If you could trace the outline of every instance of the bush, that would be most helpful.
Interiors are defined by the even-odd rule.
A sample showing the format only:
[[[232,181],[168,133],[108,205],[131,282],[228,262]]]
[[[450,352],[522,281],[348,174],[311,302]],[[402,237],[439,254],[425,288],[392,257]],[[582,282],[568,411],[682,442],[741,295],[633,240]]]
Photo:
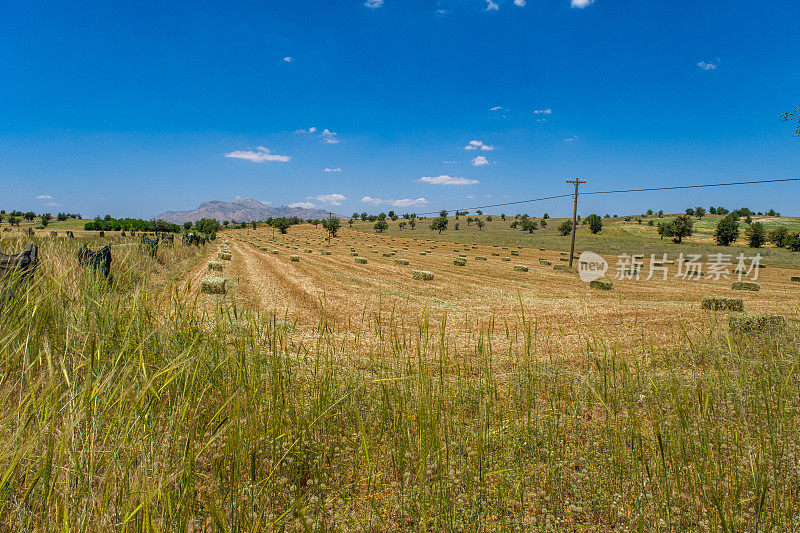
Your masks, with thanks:
[[[760,222],[754,222],[745,231],[745,235],[749,246],[753,248],[760,248],[766,241],[766,232],[762,223]]]
[[[572,221],[570,220],[565,220],[558,228],[557,230],[559,234],[559,235],[564,236],[570,235],[572,232]]]
[[[592,234],[596,234],[601,231],[603,226],[602,219],[599,215],[595,214],[590,214],[585,220]]]
[[[768,234],[768,241],[779,247],[784,247],[789,237],[789,233],[786,227],[781,227],[771,230]]]
[[[729,214],[720,220],[717,224],[714,237],[716,243],[721,246],[727,246],[734,242],[738,239],[739,231],[739,224],[735,216],[736,215]]]

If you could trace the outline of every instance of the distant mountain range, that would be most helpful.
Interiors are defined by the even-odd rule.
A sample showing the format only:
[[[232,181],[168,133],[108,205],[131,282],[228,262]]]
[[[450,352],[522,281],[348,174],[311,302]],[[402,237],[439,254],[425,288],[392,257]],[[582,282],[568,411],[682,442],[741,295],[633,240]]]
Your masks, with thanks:
[[[226,220],[239,222],[262,221],[272,217],[297,217],[303,219],[320,219],[328,217],[328,211],[298,207],[291,207],[287,206],[273,207],[252,199],[248,198],[227,202],[216,200],[201,203],[199,207],[193,210],[179,211],[168,211],[160,214],[156,218],[179,224],[186,222],[194,222],[203,218],[216,219],[221,222]]]

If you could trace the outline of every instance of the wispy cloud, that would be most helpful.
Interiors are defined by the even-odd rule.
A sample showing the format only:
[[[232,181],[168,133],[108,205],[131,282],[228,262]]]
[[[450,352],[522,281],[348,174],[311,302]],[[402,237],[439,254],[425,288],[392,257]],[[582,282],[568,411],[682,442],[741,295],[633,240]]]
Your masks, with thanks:
[[[282,61],[289,63],[294,62],[294,58],[291,56],[285,56]]]
[[[337,137],[337,133],[325,128],[321,133],[324,142],[331,144],[335,144],[339,142]]]
[[[237,150],[225,154],[225,157],[242,159],[257,163],[268,162],[286,162],[290,161],[291,157],[283,155],[273,154],[271,152],[267,147],[259,146],[254,150]]]
[[[490,107],[490,111],[500,111],[504,109],[504,107],[500,106],[496,106],[491,108]]]
[[[582,9],[587,7],[592,4],[596,0],[571,0],[571,7],[574,8]]]
[[[342,172],[342,168],[337,167],[335,168],[330,168],[326,167],[324,170],[324,172]]]
[[[49,201],[45,203],[46,206],[51,207],[57,207],[61,206],[61,204],[57,202],[53,201]]]
[[[565,142],[574,142],[578,137],[577,135],[573,135],[569,137],[564,139]]]
[[[361,197],[361,202],[376,206],[381,205],[388,205],[400,208],[411,207],[417,205],[424,205],[429,203],[429,201],[423,197],[412,199],[407,198],[403,199],[390,199],[386,200],[379,198],[375,198],[368,196]]]
[[[704,61],[701,61],[697,63],[698,67],[705,71],[711,70],[715,70],[716,69],[718,65],[713,63]]]
[[[526,4],[526,0],[514,0],[514,5],[520,7],[524,7]]]
[[[35,197],[40,200],[54,200],[54,197],[51,195],[39,195]]]
[[[492,0],[487,0],[487,4],[486,11],[495,11],[499,10],[499,5]]]
[[[384,2],[384,0],[365,0],[367,1],[363,4],[367,7],[372,8],[379,8],[383,6]]]
[[[478,184],[480,180],[461,177],[454,177],[447,175],[442,175],[434,177],[422,177],[415,181],[419,182],[437,185],[469,185]]]
[[[477,140],[473,140],[468,143],[469,144],[463,148],[466,150],[476,150],[481,149],[479,150],[489,151],[494,150],[494,146],[485,144],[481,141]]]
[[[532,112],[536,115],[552,115],[552,109],[548,108],[544,109],[537,109]]]
[[[319,195],[308,199],[315,199],[320,202],[336,206],[341,206],[342,201],[346,200],[346,196],[336,193],[332,193],[334,194]]]
[[[306,129],[301,129],[295,130],[295,133],[302,134],[311,135],[315,135],[319,137],[324,142],[330,144],[336,144],[339,142],[337,133],[327,128],[325,128],[320,131],[318,127],[313,126]]]
[[[451,160],[446,160],[441,162],[444,164],[459,164],[459,161]]]
[[[486,157],[481,155],[474,158],[471,162],[472,166],[478,167],[479,166],[485,166],[490,164],[487,158]]]
[[[316,205],[310,202],[294,202],[296,203],[292,203],[288,204],[288,207],[293,208],[297,208],[312,209],[316,207]]]

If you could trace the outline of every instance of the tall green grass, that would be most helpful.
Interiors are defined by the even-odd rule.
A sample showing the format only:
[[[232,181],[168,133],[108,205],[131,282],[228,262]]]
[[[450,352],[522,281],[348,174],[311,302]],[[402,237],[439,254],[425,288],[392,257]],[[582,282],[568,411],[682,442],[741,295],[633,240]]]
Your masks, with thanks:
[[[614,343],[589,333],[577,358],[548,357],[551,336],[520,311],[517,323],[471,329],[456,336],[445,322],[431,323],[424,315],[410,319],[388,312],[365,313],[360,322],[342,323],[325,314],[313,332],[299,330],[288,316],[248,313],[220,299],[217,305],[198,305],[186,288],[153,283],[159,267],[135,249],[116,266],[119,283],[110,285],[77,268],[67,245],[48,250],[62,262],[40,272],[31,286],[4,287],[0,332],[0,530],[160,531],[381,530],[525,530],[532,529],[797,530],[800,385],[797,378],[798,338],[794,329],[761,337],[730,337],[711,320],[692,335],[677,335],[674,347],[644,345],[634,354],[621,353]]]

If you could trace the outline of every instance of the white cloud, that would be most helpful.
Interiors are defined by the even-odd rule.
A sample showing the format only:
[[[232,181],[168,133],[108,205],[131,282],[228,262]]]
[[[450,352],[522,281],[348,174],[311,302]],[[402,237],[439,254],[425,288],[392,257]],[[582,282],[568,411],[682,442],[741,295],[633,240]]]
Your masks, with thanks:
[[[337,167],[335,168],[329,168],[327,167],[323,170],[326,172],[342,172],[342,168]]]
[[[483,166],[488,165],[490,164],[488,160],[485,156],[477,156],[472,160],[471,164],[476,167],[479,166]]]
[[[494,10],[495,11],[499,10],[499,5],[492,0],[487,0],[487,4],[486,11],[490,11]]]
[[[335,194],[319,195],[309,199],[315,199],[323,203],[327,203],[335,206],[339,206],[343,200],[347,200],[345,196],[337,193],[333,193]]]
[[[293,208],[297,208],[312,209],[316,207],[316,205],[310,202],[296,202],[294,203],[290,203],[287,207]]]
[[[437,185],[467,185],[478,184],[480,180],[474,179],[470,179],[462,177],[454,177],[447,175],[442,175],[434,177],[422,177],[415,181]]]
[[[388,203],[395,207],[402,208],[420,205],[428,204],[430,202],[423,197],[415,199],[405,199],[389,200]]]
[[[54,197],[51,195],[40,195],[35,197],[38,199],[43,200],[54,200]]]
[[[576,140],[577,139],[577,135],[571,135],[573,136],[564,139],[565,142],[572,142]]]
[[[468,145],[463,148],[466,150],[474,150],[481,149],[479,150],[489,151],[494,150],[494,146],[485,144],[481,141],[477,140],[471,140]]]
[[[378,8],[383,6],[384,0],[365,0],[367,1],[363,4],[367,7],[374,8]]]
[[[259,145],[256,150],[238,150],[224,154],[227,158],[237,158],[259,163],[266,162],[287,162],[291,159],[289,156],[272,154],[268,148]]]
[[[295,133],[304,134],[312,134],[316,132],[317,131],[317,127],[311,127],[307,129],[301,129],[295,130]]]
[[[294,58],[291,56],[287,56],[283,58],[284,63],[285,62],[290,63],[294,61]]]
[[[501,106],[497,106],[490,108],[490,111],[499,111],[505,109]]]
[[[704,61],[701,61],[697,63],[698,68],[699,66],[703,71],[714,70],[716,69],[718,65],[716,64]]]
[[[552,109],[548,108],[544,109],[538,109],[533,111],[534,114],[539,115],[552,115]]]
[[[444,9],[439,9],[434,12],[438,15],[441,16],[442,16],[449,12],[448,11]]]
[[[459,164],[459,162],[454,160],[446,160],[441,162],[444,164]]]
[[[363,196],[361,202],[370,204],[376,206],[385,204],[400,208],[411,207],[411,206],[428,204],[430,202],[423,197],[415,199],[392,199],[386,200],[379,198],[375,198],[368,196]]]
[[[56,207],[61,206],[61,204],[57,202],[53,201],[49,201],[44,205],[51,207]]]
[[[321,133],[324,142],[331,144],[335,144],[339,142],[337,138],[337,133],[325,128]]]
[[[595,0],[571,0],[571,7],[574,8],[582,9],[589,6],[590,4],[594,3]]]
[[[526,0],[514,0],[514,4],[515,6],[524,7],[526,4]]]

